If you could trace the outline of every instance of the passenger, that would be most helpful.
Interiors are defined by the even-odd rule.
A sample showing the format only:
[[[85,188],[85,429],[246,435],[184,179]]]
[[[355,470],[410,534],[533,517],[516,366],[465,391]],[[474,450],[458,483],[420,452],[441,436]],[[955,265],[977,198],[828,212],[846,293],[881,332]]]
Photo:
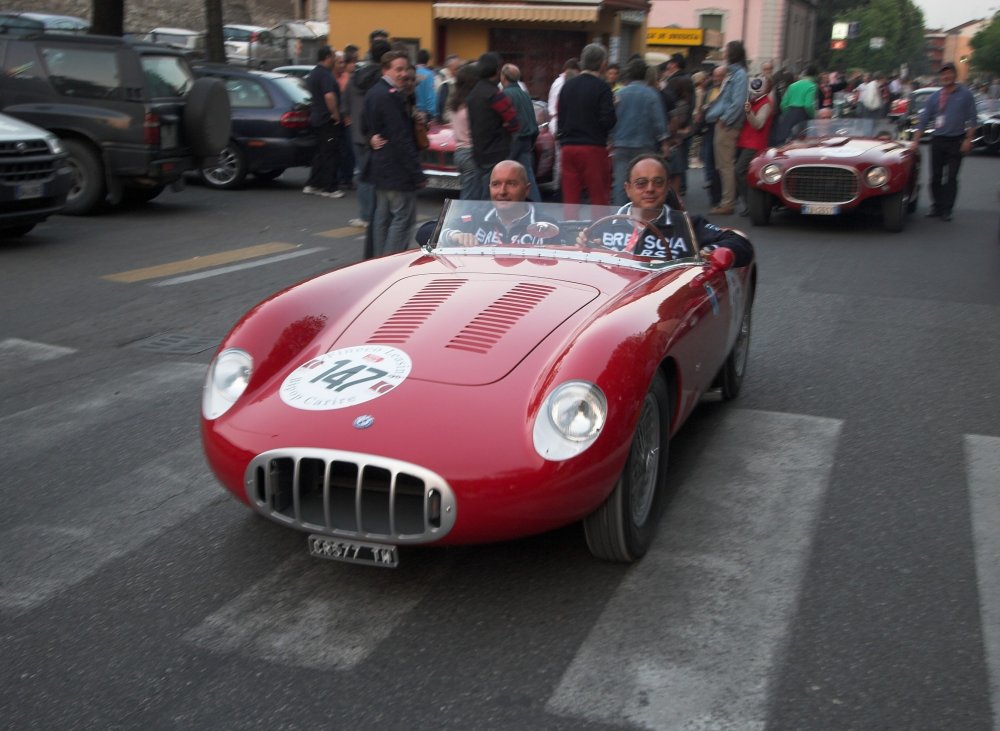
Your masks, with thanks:
[[[527,201],[530,184],[525,168],[519,162],[508,160],[496,164],[491,173],[489,184],[490,200],[494,204],[480,220],[473,216],[464,216],[454,228],[447,228],[442,231],[438,244],[464,246],[487,245],[535,245],[557,237],[559,233],[559,227],[553,219],[537,211],[534,204]],[[561,243],[555,239],[549,243]]]
[[[667,165],[661,156],[645,153],[635,158],[629,167],[625,187],[630,203],[618,210],[620,214],[632,216],[647,225],[642,229],[624,220],[612,220],[590,231],[590,239],[607,248],[643,256],[676,259],[693,257],[695,252],[676,197],[669,194]],[[749,240],[738,233],[715,226],[699,215],[692,215],[690,219],[698,247],[703,254],[721,246],[732,250],[735,256],[734,266],[745,266],[753,260],[753,247]],[[662,238],[647,224],[651,224],[663,234]]]

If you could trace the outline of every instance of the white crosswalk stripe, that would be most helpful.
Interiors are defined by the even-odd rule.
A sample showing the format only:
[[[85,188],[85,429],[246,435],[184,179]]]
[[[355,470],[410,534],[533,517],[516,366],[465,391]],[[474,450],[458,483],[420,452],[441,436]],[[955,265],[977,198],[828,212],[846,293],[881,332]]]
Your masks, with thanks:
[[[193,441],[109,482],[95,481],[84,490],[70,491],[45,511],[45,524],[22,523],[0,533],[0,545],[5,546],[4,560],[0,562],[0,608],[16,611],[30,610],[57,593],[97,573],[111,560],[128,554],[201,509],[213,499],[222,499],[222,492],[206,486],[208,469],[201,455],[200,443]]]
[[[1000,452],[1000,437],[965,435],[964,444],[976,559],[976,567],[985,650],[990,676],[990,689],[995,729],[1000,729],[1000,561]]]
[[[53,475],[33,466],[54,459],[53,447],[90,433],[102,433],[109,424],[155,408],[155,403],[176,394],[195,394],[204,376],[204,365],[184,363],[165,363],[142,369],[113,381],[75,381],[73,394],[0,418],[0,430],[5,435],[0,446],[0,458],[9,470],[17,466],[27,466],[22,474],[31,475],[31,485],[7,484],[11,498],[28,490],[43,489],[46,499],[44,511],[7,511],[8,524],[0,534],[0,545],[4,546],[4,559],[0,564],[0,609],[17,612],[33,609],[58,593],[96,574],[113,559],[129,554],[216,499],[224,499],[221,491],[213,489],[196,434],[187,443],[109,479],[98,470],[81,485],[60,484]]]
[[[796,602],[818,511],[828,485],[841,424],[839,420],[736,409],[727,413],[711,441],[713,448],[686,478],[682,490],[672,499],[651,552],[629,572],[587,637],[546,706],[552,713],[594,721],[676,731],[740,730],[763,729],[766,719],[767,683],[780,654]]]
[[[22,368],[26,362],[38,362],[54,360],[75,353],[75,349],[13,338],[8,338],[0,341],[0,367],[8,368]]]
[[[320,670],[346,670],[354,667],[367,658],[425,596],[448,570],[449,558],[442,552],[432,563],[404,574],[393,572],[387,577],[373,568],[334,564],[307,556],[303,539],[303,554],[290,559],[186,635],[185,639],[197,645],[224,652],[233,652],[285,665]],[[387,590],[383,582],[391,584]]]
[[[70,435],[85,433],[100,424],[152,409],[151,404],[162,401],[171,391],[183,394],[196,402],[199,386],[204,380],[207,366],[191,363],[163,363],[139,370],[122,377],[113,383],[98,383],[88,387],[75,386],[75,391],[54,403],[44,403],[16,413],[0,417],[0,429],[4,434],[0,454],[24,456],[37,451],[51,452],[51,445],[63,443]]]

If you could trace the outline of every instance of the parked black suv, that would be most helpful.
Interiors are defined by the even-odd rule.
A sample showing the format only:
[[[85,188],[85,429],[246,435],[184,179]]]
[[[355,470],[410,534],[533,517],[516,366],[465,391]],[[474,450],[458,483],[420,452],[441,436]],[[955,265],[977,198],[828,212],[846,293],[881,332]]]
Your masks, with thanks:
[[[12,34],[0,34],[0,111],[49,130],[62,140],[75,179],[63,213],[84,214],[95,210],[106,199],[113,203],[149,201],[170,185],[181,185],[185,171],[198,169],[201,159],[216,154],[228,143],[230,124],[229,100],[221,82],[211,79],[196,79],[183,53],[158,45],[129,42],[113,37],[48,34]]]

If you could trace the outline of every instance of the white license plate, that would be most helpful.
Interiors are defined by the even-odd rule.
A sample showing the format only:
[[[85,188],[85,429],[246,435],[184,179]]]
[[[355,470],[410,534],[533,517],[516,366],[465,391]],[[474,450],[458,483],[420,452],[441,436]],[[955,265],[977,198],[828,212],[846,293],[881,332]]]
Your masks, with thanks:
[[[811,204],[811,205],[802,205],[802,213],[808,215],[837,215],[841,212],[839,206],[833,205]]]
[[[26,183],[17,186],[16,193],[16,199],[20,200],[38,198],[44,196],[44,183],[39,182],[37,183]]]
[[[398,550],[396,546],[339,539],[317,535],[308,535],[308,547],[310,555],[325,559],[364,564],[393,568],[398,567]]]
[[[172,125],[163,125],[161,128],[161,135],[160,139],[161,143],[161,149],[168,150],[176,148],[178,144],[177,126]]]

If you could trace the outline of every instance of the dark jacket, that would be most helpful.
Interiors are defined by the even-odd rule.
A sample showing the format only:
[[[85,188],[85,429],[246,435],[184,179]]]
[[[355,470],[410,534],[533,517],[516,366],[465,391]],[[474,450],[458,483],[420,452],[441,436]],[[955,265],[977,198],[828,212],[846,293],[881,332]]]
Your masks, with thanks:
[[[425,179],[419,160],[412,119],[407,112],[402,93],[382,78],[365,95],[362,129],[366,139],[377,133],[388,141],[380,150],[372,150],[362,174],[362,181],[373,183],[378,190],[415,191]]]
[[[599,227],[593,232],[604,247],[619,251],[626,251],[638,255],[671,259],[688,258],[694,256],[694,248],[688,238],[686,225],[675,225],[671,219],[672,210],[665,205],[661,215],[652,222],[666,238],[666,243],[649,228],[640,232],[633,225],[624,221],[611,221]],[[734,231],[719,228],[699,215],[691,215],[690,219],[699,248],[705,253],[719,247],[729,248],[735,255],[734,266],[741,267],[751,263],[753,256],[753,248],[751,242]],[[618,210],[623,215],[631,212],[631,203]]]
[[[615,125],[617,120],[611,88],[604,80],[590,73],[584,72],[566,82],[561,91],[558,104],[558,137],[561,145],[581,145],[606,146],[609,133]]]
[[[518,130],[518,126],[516,110],[509,98],[499,91],[495,83],[481,78],[466,99],[474,160],[482,167],[490,167],[506,159],[510,150],[511,134]]]

